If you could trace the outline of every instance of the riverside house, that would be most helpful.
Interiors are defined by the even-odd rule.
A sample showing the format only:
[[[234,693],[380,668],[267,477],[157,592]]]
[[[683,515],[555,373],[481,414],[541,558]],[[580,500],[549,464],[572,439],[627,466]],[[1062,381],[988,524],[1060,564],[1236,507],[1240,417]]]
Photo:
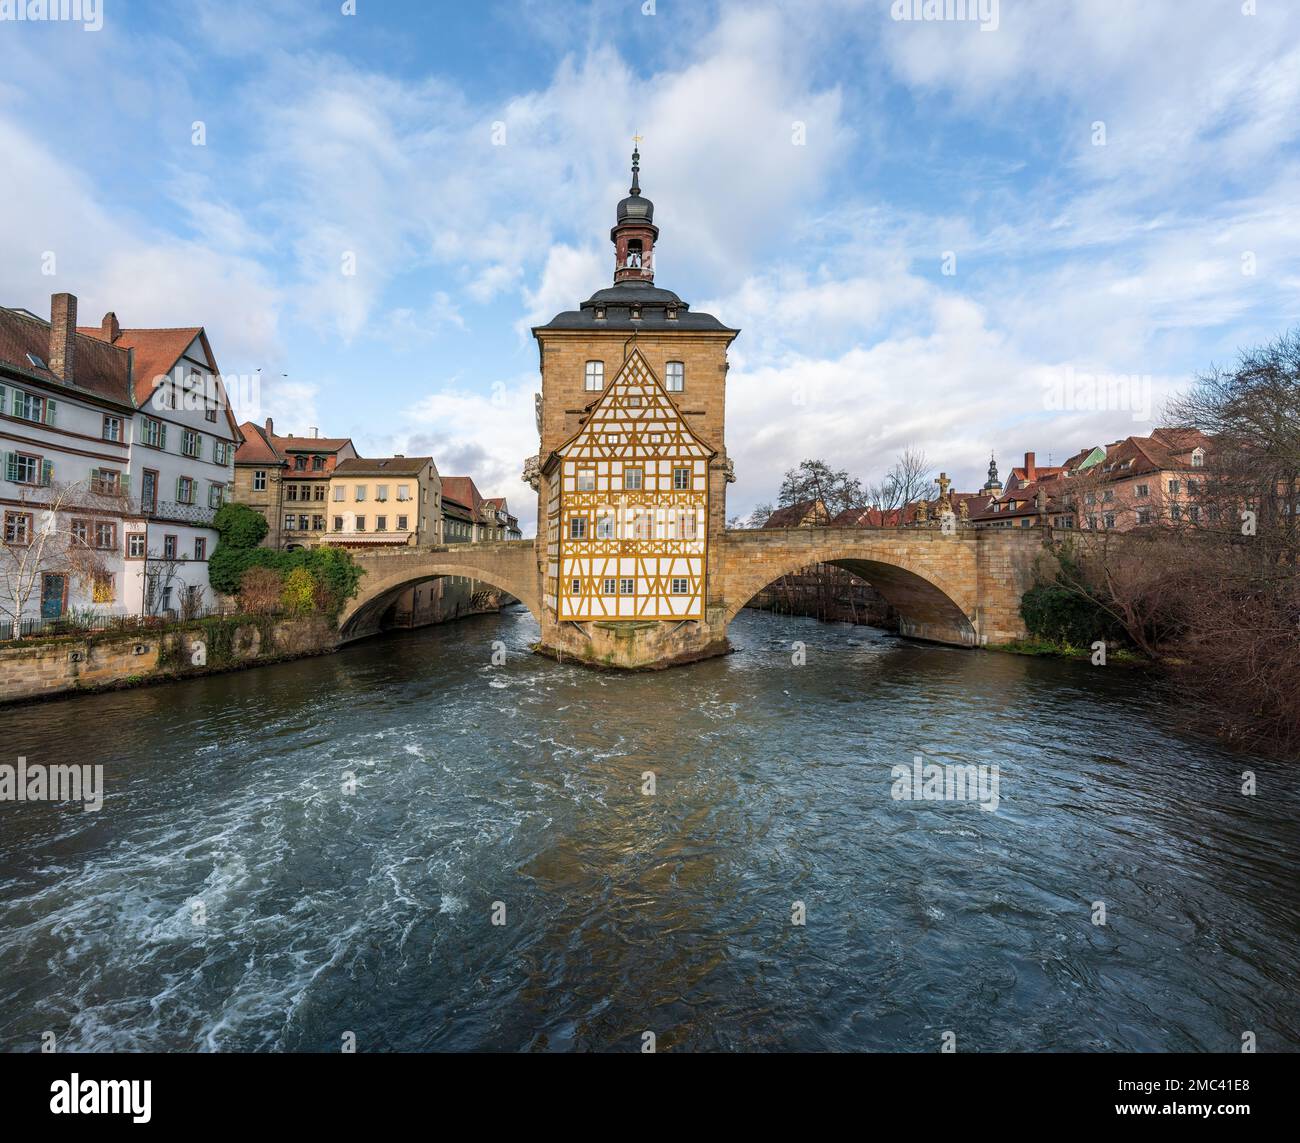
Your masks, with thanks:
[[[211,521],[232,483],[234,446],[238,436],[208,339],[203,328],[124,329],[110,312],[98,327],[77,327],[77,297],[64,293],[53,295],[49,320],[22,309],[0,309],[0,506],[4,514],[0,541],[0,628],[62,620],[74,611],[109,616],[178,613],[214,603],[208,582],[207,559],[217,540]]]

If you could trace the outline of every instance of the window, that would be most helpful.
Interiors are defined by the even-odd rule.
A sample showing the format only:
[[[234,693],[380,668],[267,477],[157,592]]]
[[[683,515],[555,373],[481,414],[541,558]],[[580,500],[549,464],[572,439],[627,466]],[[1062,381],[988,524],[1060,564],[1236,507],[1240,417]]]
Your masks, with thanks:
[[[581,592],[581,581],[578,579],[572,579],[570,587],[570,593],[574,595],[579,595]]]
[[[680,537],[683,539],[694,539],[696,535],[697,518],[694,512],[686,511],[681,514],[680,519]]]
[[[377,485],[376,490],[376,500],[380,502],[386,502],[388,499],[388,485]]]
[[[255,470],[253,476],[253,491],[265,491],[267,487],[267,472],[264,470]]]
[[[36,485],[49,484],[49,479],[45,474],[52,471],[52,465],[45,464],[41,457],[23,453],[9,453],[6,459],[6,479],[16,483]]]
[[[397,487],[397,501],[409,501],[411,498],[409,485],[399,484]]]
[[[102,438],[109,441],[121,441],[122,437],[122,422],[120,418],[115,416],[104,415],[102,426]]]
[[[200,537],[196,537],[194,541],[194,559],[201,561],[206,559],[206,538]]]
[[[177,480],[177,503],[189,505],[194,503],[195,487],[195,483],[192,477],[184,476],[180,476]]]
[[[1135,493],[1136,497],[1141,498],[1149,497],[1150,491],[1149,485],[1144,483],[1136,486]]]
[[[643,470],[638,467],[630,467],[623,470],[623,485],[624,489],[633,490],[640,490],[643,486]]]
[[[1187,492],[1189,496],[1193,496],[1197,495],[1199,486],[1197,479],[1187,479]]]
[[[315,471],[323,471],[325,467],[325,457],[317,455],[312,457],[312,469]]]
[[[127,539],[127,556],[131,558],[143,558],[146,553],[146,534],[137,532],[128,534]]]
[[[595,489],[596,483],[596,471],[594,467],[582,467],[577,470],[577,491],[591,491]]]
[[[12,414],[16,417],[39,423],[45,419],[44,402],[40,396],[29,394],[19,390],[14,390],[12,400]]]
[[[221,508],[224,502],[224,496],[225,486],[221,484],[209,484],[208,505],[210,508],[217,509]]]
[[[6,512],[4,516],[4,542],[17,546],[25,546],[30,544],[32,536],[33,520],[33,514]]]
[[[89,526],[87,520],[79,520],[73,519],[70,524],[70,534],[75,542],[82,545],[89,546]]]
[[[342,531],[344,526],[343,517],[339,515],[335,515],[333,518],[333,530],[337,532]]]
[[[312,515],[312,531],[325,531],[325,519],[323,515]]]
[[[668,392],[681,392],[684,388],[684,363],[679,361],[668,361],[666,368],[666,379]]]
[[[1192,452],[1191,463],[1193,467],[1202,467],[1204,464],[1204,449],[1199,447]]]
[[[402,531],[408,530],[408,516],[404,515],[399,515],[396,522],[397,530]]]
[[[355,530],[358,532],[364,532],[366,529],[366,517],[363,515],[358,515],[356,518]]]
[[[1104,525],[1107,529],[1111,529],[1115,527],[1115,514],[1109,512],[1104,514],[1103,519]]]
[[[314,487],[313,496],[313,501],[323,502],[326,497],[326,486],[323,484],[318,484]]]
[[[104,497],[114,497],[122,488],[122,472],[114,472],[112,468],[92,468],[90,472],[90,486],[91,492]]]
[[[182,436],[182,454],[188,457],[196,458],[201,455],[201,435],[192,430],[184,430]]]
[[[356,502],[363,502],[366,500],[367,486],[363,485],[357,485],[354,489],[354,498]]]
[[[689,490],[692,485],[692,470],[689,468],[681,467],[673,469],[673,486],[675,490]]]
[[[94,603],[112,603],[115,598],[114,582],[115,578],[113,574],[104,572],[95,572],[92,581],[92,599]]]
[[[333,500],[336,502],[342,502],[345,498],[345,488],[341,485],[333,487]]]
[[[177,536],[173,535],[165,535],[163,545],[163,558],[166,560],[175,560],[177,553]]]
[[[602,594],[609,595],[613,595],[617,593],[617,582],[615,578],[604,578],[602,585]]]
[[[205,420],[215,423],[217,419],[217,410],[216,406],[209,406],[205,408]]]
[[[289,513],[284,516],[284,529],[287,531],[291,531],[295,529],[296,515],[292,513]]]
[[[1168,483],[1168,490],[1171,495],[1177,495],[1180,491],[1180,482],[1177,480],[1170,480]]]
[[[381,515],[376,517],[376,521],[375,530],[381,532],[387,531],[387,516]]]
[[[1177,504],[1173,504],[1170,508],[1170,514],[1171,520],[1178,521],[1182,519],[1182,511],[1181,506]]]
[[[613,517],[608,515],[597,516],[596,527],[596,538],[605,540],[614,538],[615,522]]]
[[[570,522],[570,536],[574,539],[583,539],[586,535],[586,527],[587,521],[585,517],[581,516],[573,516]]]
[[[1103,502],[1110,502],[1114,500],[1114,490],[1108,489],[1103,491],[1102,498]]]
[[[1200,516],[1200,507],[1194,505],[1189,507],[1188,512],[1189,519],[1193,522],[1199,522]]]
[[[590,391],[601,391],[604,387],[604,370],[603,361],[586,361],[585,372],[585,390]]]
[[[94,526],[95,532],[95,547],[102,550],[111,550],[116,548],[116,523],[107,521],[97,521]]]
[[[635,594],[635,580],[632,578],[619,578],[619,594],[626,595],[631,595]]]
[[[164,450],[166,446],[166,428],[161,422],[153,418],[145,417],[143,421],[142,443],[147,446]]]
[[[687,594],[689,589],[688,580],[684,578],[673,578],[671,581],[671,594]]]
[[[291,502],[296,502],[298,499],[298,494],[299,490],[297,485],[290,484],[285,487],[285,500]]]
[[[304,456],[297,456],[295,459],[294,466],[296,471],[305,471],[307,468],[307,458]]]
[[[228,448],[227,443],[219,440],[214,442],[214,463],[225,466],[228,460]]]

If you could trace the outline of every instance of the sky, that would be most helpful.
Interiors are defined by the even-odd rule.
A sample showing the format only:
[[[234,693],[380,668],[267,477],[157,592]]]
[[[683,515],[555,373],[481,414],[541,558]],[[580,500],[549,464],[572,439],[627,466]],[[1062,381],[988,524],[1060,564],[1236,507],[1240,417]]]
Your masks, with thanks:
[[[964,491],[980,487],[992,452],[1004,474],[1031,449],[1041,464],[1160,425],[1163,402],[1203,371],[1300,323],[1300,8],[1293,0],[983,0],[983,19],[936,19],[944,5],[878,0],[718,3],[695,0],[408,2],[401,0],[102,0],[97,24],[3,19],[21,0],[0,0],[0,303],[48,315],[51,292],[76,293],[83,326],[114,310],[123,326],[204,326],[245,419],[274,418],[277,431],[351,437],[363,456],[432,454],[443,475],[472,475],[485,496],[504,495],[531,535],[536,505],[519,472],[538,447],[532,400],[541,383],[531,328],[612,283],[614,204],[627,192],[632,135],[642,135],[642,187],[657,209],[656,283],[742,331],[729,352],[727,443],[738,476],[727,497],[729,517],[774,499],[786,469],[812,457],[875,482],[905,447],[919,448]]]

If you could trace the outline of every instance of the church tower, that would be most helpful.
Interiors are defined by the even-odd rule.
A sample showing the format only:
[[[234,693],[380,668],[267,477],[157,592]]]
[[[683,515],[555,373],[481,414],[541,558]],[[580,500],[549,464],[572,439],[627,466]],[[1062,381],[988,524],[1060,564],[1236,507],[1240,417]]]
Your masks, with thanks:
[[[733,478],[724,435],[727,348],[738,333],[711,315],[694,312],[678,295],[655,285],[657,228],[652,201],[641,194],[639,149],[633,151],[630,194],[618,203],[610,238],[615,251],[613,284],[532,331],[539,345],[542,390],[537,405],[540,453],[527,464],[524,477],[539,493],[537,556],[543,587],[542,651],[622,668],[707,657],[725,650],[719,540],[725,527],[726,484]]]

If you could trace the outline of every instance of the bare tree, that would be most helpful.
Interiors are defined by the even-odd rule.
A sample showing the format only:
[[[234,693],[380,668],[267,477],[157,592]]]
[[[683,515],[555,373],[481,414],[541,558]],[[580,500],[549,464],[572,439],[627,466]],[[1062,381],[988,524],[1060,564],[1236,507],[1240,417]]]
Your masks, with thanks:
[[[786,507],[807,501],[820,500],[832,516],[844,510],[861,504],[863,494],[861,482],[844,470],[834,470],[822,460],[809,459],[803,461],[795,468],[787,471],[778,498],[779,506]]]
[[[894,463],[879,482],[869,485],[866,490],[866,498],[869,503],[885,512],[904,507],[919,500],[932,498],[934,488],[934,470],[924,451],[914,446],[908,446],[899,454]]]

